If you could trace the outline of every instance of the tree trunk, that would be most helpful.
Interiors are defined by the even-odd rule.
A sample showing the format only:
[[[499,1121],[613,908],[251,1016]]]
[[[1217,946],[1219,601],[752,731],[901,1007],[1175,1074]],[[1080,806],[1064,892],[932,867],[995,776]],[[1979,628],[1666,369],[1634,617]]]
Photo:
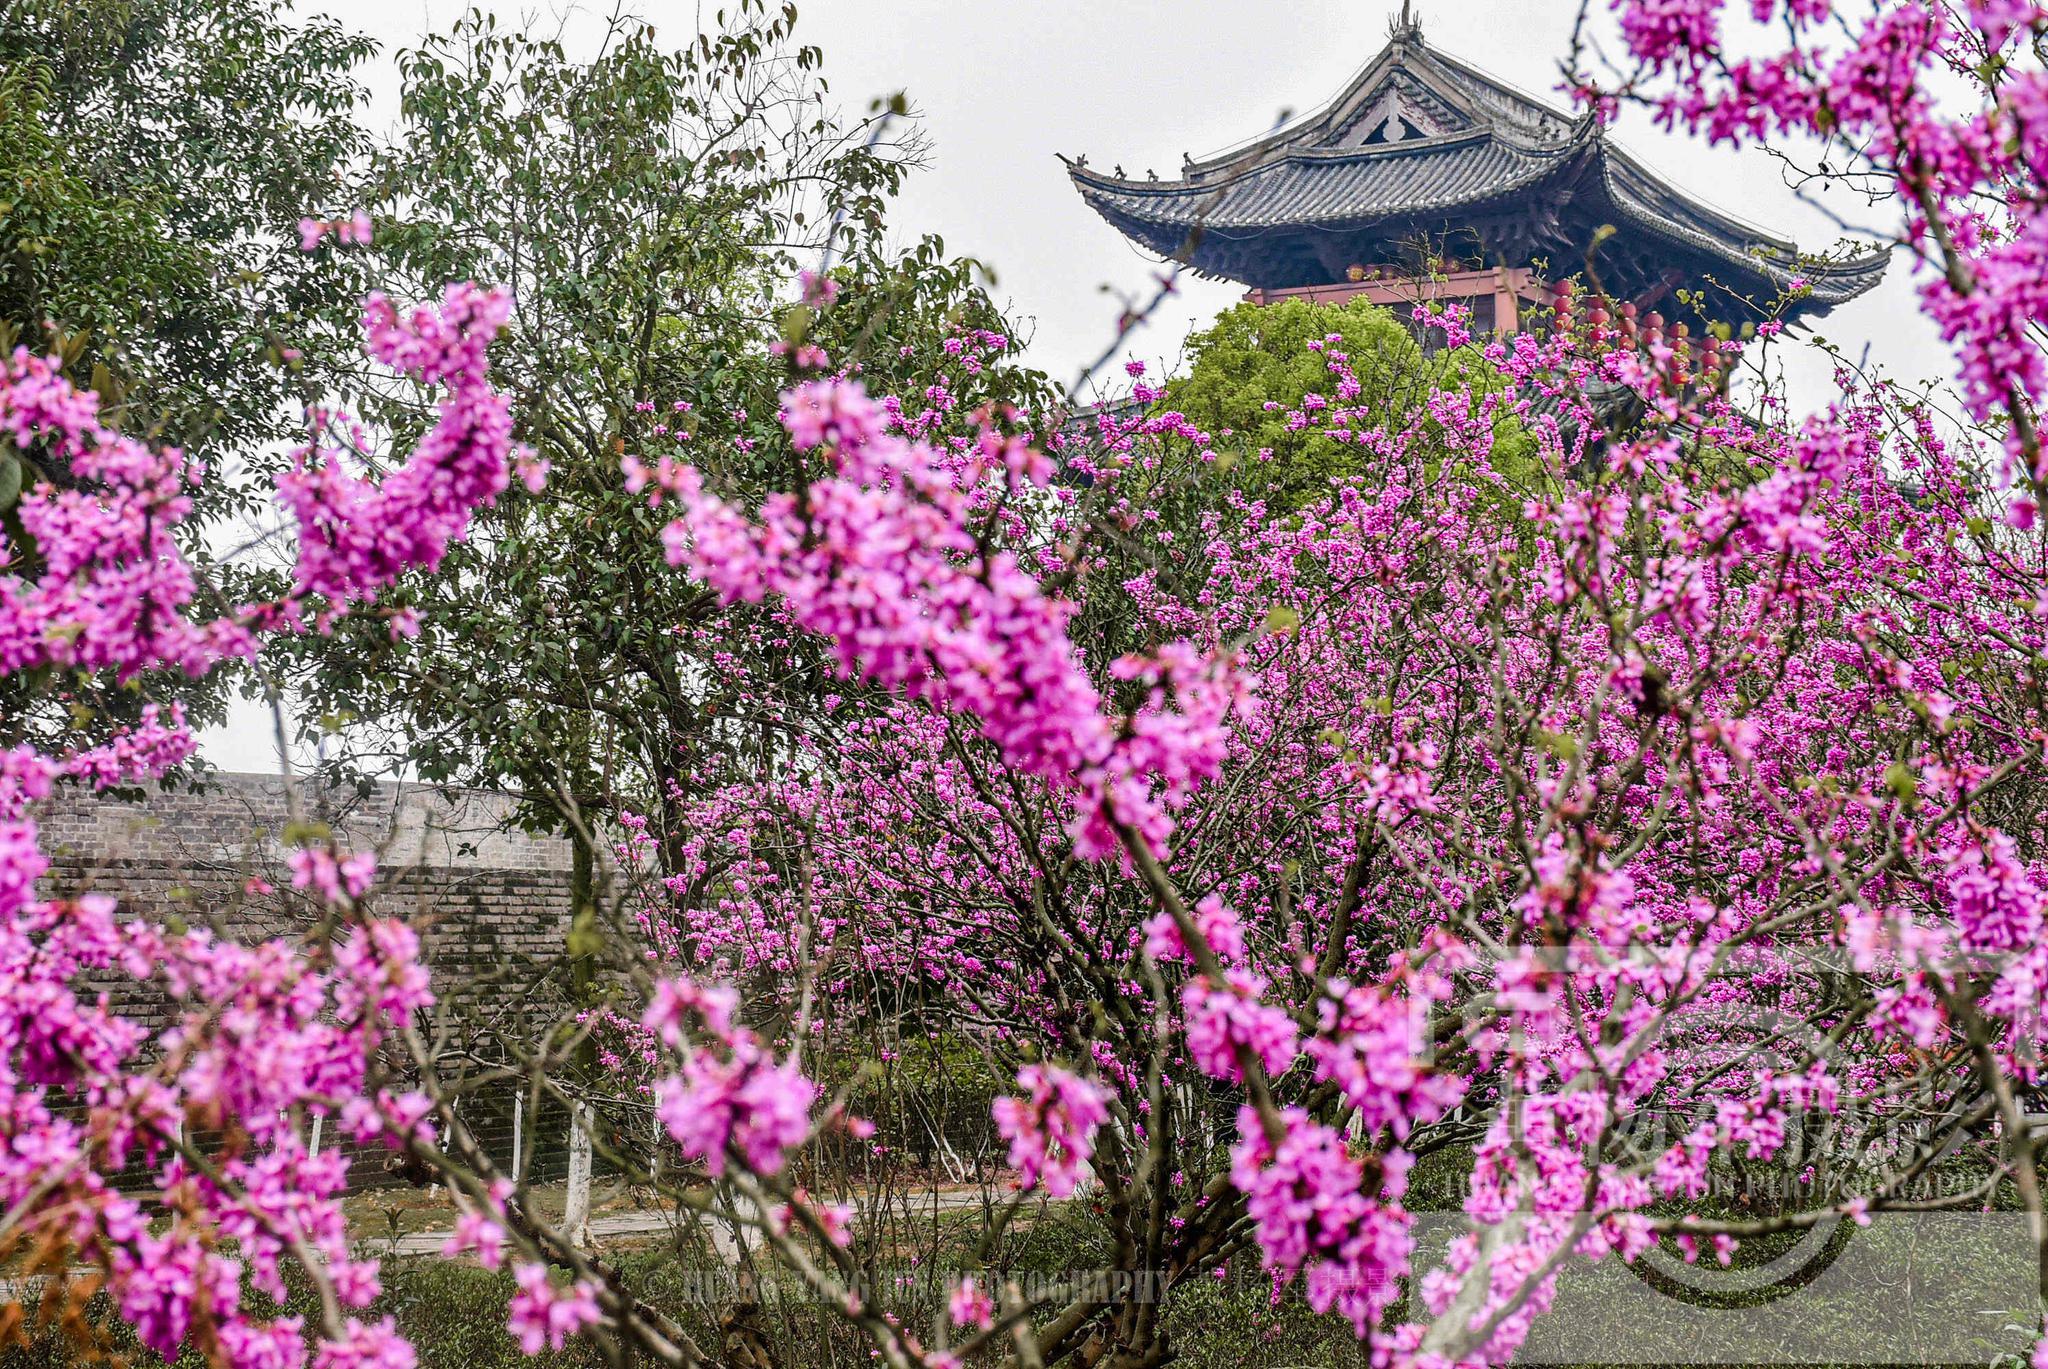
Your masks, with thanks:
[[[591,1110],[587,1104],[579,1102],[572,1108],[569,1141],[569,1162],[567,1192],[562,1230],[565,1241],[580,1248],[589,1245],[589,1214],[592,1184],[592,1165]]]

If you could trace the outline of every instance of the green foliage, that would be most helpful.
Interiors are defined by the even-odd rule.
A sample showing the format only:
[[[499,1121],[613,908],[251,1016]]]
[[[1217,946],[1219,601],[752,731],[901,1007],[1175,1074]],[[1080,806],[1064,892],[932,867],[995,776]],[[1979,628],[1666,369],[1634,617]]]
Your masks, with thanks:
[[[792,183],[811,176],[842,179],[853,198],[894,185],[895,166],[829,130],[813,141],[802,123],[771,129],[744,111],[801,86],[816,57],[787,49],[787,18],[749,2],[728,28],[680,51],[663,51],[643,25],[619,20],[590,61],[475,12],[402,56],[401,126],[372,164],[364,199],[379,222],[378,256],[399,289],[416,294],[468,277],[510,287],[519,304],[493,355],[494,377],[512,393],[519,433],[553,468],[543,497],[511,491],[434,576],[415,579],[398,598],[420,614],[419,638],[398,645],[372,620],[306,646],[296,673],[310,716],[347,715],[349,759],[365,769],[407,763],[426,780],[506,786],[526,797],[534,825],[576,830],[629,800],[655,812],[701,714],[672,630],[701,620],[712,604],[661,564],[658,517],[622,488],[621,456],[676,444],[652,431],[679,398],[696,404],[691,423],[773,400],[761,339],[771,314],[784,232],[795,228]],[[375,394],[364,403],[403,439],[428,417]],[[790,139],[790,158],[770,158],[771,133]]]
[[[900,252],[885,251],[878,240],[868,239],[832,273],[843,289],[839,302],[821,317],[812,336],[834,359],[855,364],[871,393],[889,393],[908,386],[922,387],[933,375],[946,374],[955,392],[976,404],[1014,407],[1026,413],[1044,412],[1056,399],[1056,390],[1042,372],[1016,365],[995,366],[969,378],[942,351],[946,338],[979,330],[1011,336],[1012,326],[988,296],[994,273],[974,258],[948,256],[942,238],[928,234]]]
[[[321,394],[358,357],[359,268],[337,254],[299,252],[297,222],[308,209],[330,208],[369,139],[354,118],[362,93],[352,73],[373,47],[329,20],[293,23],[287,0],[15,0],[0,6],[0,352],[22,346],[57,357],[70,379],[99,393],[104,415],[124,429],[182,447],[217,474],[198,489],[188,554],[203,570],[211,564],[207,529],[269,507],[253,483],[219,476],[264,459],[301,426],[298,401]],[[142,703],[180,701],[200,726],[223,717],[225,671],[203,680],[154,679],[108,689],[89,682],[18,676],[0,689],[0,747],[111,716],[131,720]],[[45,479],[62,486],[71,479],[44,451],[10,445],[0,460],[0,534],[22,555],[35,556],[15,511],[22,491]]]
[[[662,49],[647,26],[618,20],[595,58],[579,61],[557,42],[499,29],[495,17],[475,12],[398,59],[403,81],[400,129],[374,161],[366,200],[384,230],[380,247],[393,274],[419,292],[448,279],[472,278],[510,286],[519,303],[509,334],[494,356],[495,376],[513,391],[525,438],[550,458],[590,465],[602,456],[607,483],[617,484],[617,441],[636,437],[635,403],[707,393],[743,399],[764,384],[767,360],[749,345],[768,320],[790,246],[823,231],[810,187],[821,183],[853,205],[889,194],[903,173],[901,163],[799,110],[778,121],[751,111],[805,98],[816,55],[791,46],[788,16],[751,2],[738,7],[729,28],[677,52]]]
[[[253,454],[300,422],[292,397],[313,393],[354,350],[353,318],[361,281],[333,254],[300,254],[296,224],[302,214],[330,207],[369,140],[354,116],[364,94],[352,74],[373,46],[327,19],[294,23],[287,0],[18,0],[0,8],[0,311],[0,343],[59,349],[77,380],[99,389],[122,425],[181,445],[214,464]],[[228,483],[215,481],[201,513],[253,506]],[[296,367],[282,364],[286,343],[302,353]]]
[[[1311,396],[1385,415],[1393,428],[1435,388],[1471,382],[1478,395],[1501,388],[1501,379],[1473,348],[1427,356],[1395,313],[1360,298],[1334,305],[1291,299],[1268,305],[1241,303],[1221,314],[1213,325],[1191,338],[1189,373],[1169,383],[1166,403],[1212,434],[1230,483],[1281,511],[1297,509],[1324,496],[1331,480],[1363,475],[1369,456],[1355,445],[1335,441],[1309,428],[1291,431],[1286,418]],[[1533,444],[1512,420],[1503,419],[1496,429],[1495,468],[1512,479],[1529,474]],[[1346,355],[1364,391],[1350,400],[1339,399],[1326,356],[1309,345],[1339,338],[1329,346]]]
[[[1013,1088],[1013,1079],[1000,1076],[991,1065],[986,1048],[953,1028],[939,1026],[917,1032],[912,1018],[894,1040],[863,1046],[854,1057],[835,1054],[824,1077],[829,1088],[846,1087],[851,1111],[872,1121],[898,1140],[898,1147],[923,1168],[938,1163],[942,1144],[965,1161],[998,1155],[991,1110],[995,1098]],[[874,1061],[887,1058],[887,1067],[877,1068]]]
[[[1312,1311],[1297,1284],[1273,1301],[1270,1282],[1247,1257],[1222,1280],[1206,1276],[1192,1280],[1170,1295],[1162,1324],[1177,1369],[1251,1369],[1255,1366],[1316,1366],[1320,1369],[1364,1369],[1370,1358],[1347,1321]]]
[[[55,350],[75,372],[89,375],[113,413],[141,364],[133,356],[152,336],[148,315],[204,294],[211,287],[205,254],[196,245],[172,238],[158,199],[96,193],[75,150],[46,126],[50,70],[39,63],[20,63],[0,73],[0,239],[0,351],[19,345]],[[10,446],[5,462],[34,462],[35,456]],[[27,479],[61,474],[37,467]]]
[[[402,56],[401,126],[370,163],[362,199],[378,222],[378,263],[398,293],[420,294],[465,277],[509,286],[518,306],[493,355],[494,378],[512,393],[518,433],[552,468],[542,495],[510,490],[434,576],[414,577],[386,602],[418,613],[418,638],[395,643],[381,621],[361,616],[330,637],[301,641],[293,676],[307,718],[347,718],[334,753],[359,774],[401,765],[425,780],[506,788],[523,798],[527,823],[580,836],[623,810],[648,815],[658,838],[676,835],[667,813],[707,758],[731,753],[749,703],[715,661],[736,639],[705,630],[719,611],[715,598],[663,564],[660,530],[670,517],[624,489],[621,458],[694,460],[722,493],[748,500],[787,476],[788,451],[772,421],[785,371],[768,347],[783,331],[797,268],[836,251],[843,299],[808,333],[882,392],[918,358],[900,354],[921,329],[998,324],[971,263],[948,260],[934,239],[898,258],[879,249],[883,210],[919,153],[918,135],[888,109],[844,125],[825,116],[819,54],[794,39],[794,8],[744,0],[686,48],[666,50],[640,22],[617,20],[589,59],[476,12]],[[361,402],[403,444],[428,415],[374,390]],[[770,670],[816,677],[809,657],[794,651]],[[991,374],[986,398],[1015,398],[1013,382]]]

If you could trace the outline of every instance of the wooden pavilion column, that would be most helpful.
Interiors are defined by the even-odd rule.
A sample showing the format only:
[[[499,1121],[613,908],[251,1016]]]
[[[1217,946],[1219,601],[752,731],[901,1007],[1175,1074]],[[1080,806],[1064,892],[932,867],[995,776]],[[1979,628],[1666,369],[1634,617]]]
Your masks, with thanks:
[[[1505,265],[1495,269],[1494,311],[1495,329],[1497,333],[1511,335],[1520,331],[1519,320],[1519,306],[1515,277],[1517,273],[1525,279],[1529,274],[1526,270],[1516,273]]]

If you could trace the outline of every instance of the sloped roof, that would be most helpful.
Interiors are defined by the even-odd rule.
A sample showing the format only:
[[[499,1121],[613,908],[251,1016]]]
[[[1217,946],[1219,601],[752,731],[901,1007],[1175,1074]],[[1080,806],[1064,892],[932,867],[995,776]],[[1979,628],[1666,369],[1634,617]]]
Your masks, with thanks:
[[[1467,204],[1521,188],[1558,168],[1560,157],[1571,150],[1520,148],[1490,130],[1396,143],[1367,154],[1333,149],[1279,150],[1228,175],[1154,184],[1118,180],[1079,166],[1070,172],[1083,194],[1104,216],[1119,215],[1136,224],[1188,229],[1199,224],[1218,231],[1287,226],[1367,223],[1398,213]]]
[[[1508,266],[1548,257],[1569,274],[1605,223],[1618,231],[1595,259],[1596,269],[1615,274],[1622,292],[1673,269],[1695,284],[1710,276],[1734,293],[1766,303],[1802,276],[1812,288],[1789,312],[1820,313],[1875,286],[1889,260],[1883,249],[1836,262],[1801,262],[1796,247],[1684,194],[1614,145],[1592,119],[1575,118],[1424,44],[1416,27],[1397,29],[1392,40],[1329,105],[1224,153],[1186,163],[1179,178],[1138,180],[1068,163],[1069,174],[1086,201],[1122,233],[1162,256],[1184,257],[1197,271],[1267,289],[1335,281],[1344,261],[1384,262],[1418,238],[1470,229]]]

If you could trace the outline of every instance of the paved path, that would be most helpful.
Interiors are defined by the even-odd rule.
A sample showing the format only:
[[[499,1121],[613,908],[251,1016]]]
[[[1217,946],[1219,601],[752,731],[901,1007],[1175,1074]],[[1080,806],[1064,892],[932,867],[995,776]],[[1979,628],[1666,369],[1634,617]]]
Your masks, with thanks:
[[[677,1216],[673,1208],[610,1213],[590,1218],[589,1231],[593,1242],[627,1236],[654,1235],[672,1230]],[[411,1257],[439,1255],[453,1228],[440,1228],[398,1236],[366,1238],[356,1243],[361,1251],[376,1256]],[[982,1190],[978,1187],[929,1190],[920,1193],[912,1216],[931,1217],[943,1212],[971,1210],[982,1205]],[[50,1280],[48,1275],[17,1275],[0,1278],[0,1303],[20,1300],[40,1292]],[[715,1251],[725,1258],[736,1259],[739,1251],[732,1225],[712,1217],[709,1221]],[[67,1271],[68,1276],[94,1272],[87,1266],[78,1266]],[[751,1248],[753,1232],[744,1231]]]
[[[672,1224],[671,1213],[660,1211],[637,1211],[602,1215],[589,1219],[589,1230],[594,1241],[622,1236],[655,1234],[669,1230]],[[394,1240],[388,1237],[374,1238],[364,1243],[372,1253],[383,1255],[412,1256],[438,1254],[453,1231],[445,1228],[405,1234]]]
[[[590,1218],[589,1233],[594,1242],[621,1237],[654,1235],[671,1231],[678,1221],[675,1209],[654,1209],[604,1214]],[[368,1252],[376,1255],[417,1256],[438,1254],[453,1231],[448,1227],[391,1237],[372,1238],[363,1243]],[[983,1192],[978,1188],[951,1188],[926,1191],[919,1194],[912,1213],[925,1218],[944,1212],[970,1210],[981,1206]],[[731,1225],[714,1217],[707,1218],[717,1252],[731,1259],[739,1253]],[[754,1243],[752,1231],[748,1232],[749,1247]]]

